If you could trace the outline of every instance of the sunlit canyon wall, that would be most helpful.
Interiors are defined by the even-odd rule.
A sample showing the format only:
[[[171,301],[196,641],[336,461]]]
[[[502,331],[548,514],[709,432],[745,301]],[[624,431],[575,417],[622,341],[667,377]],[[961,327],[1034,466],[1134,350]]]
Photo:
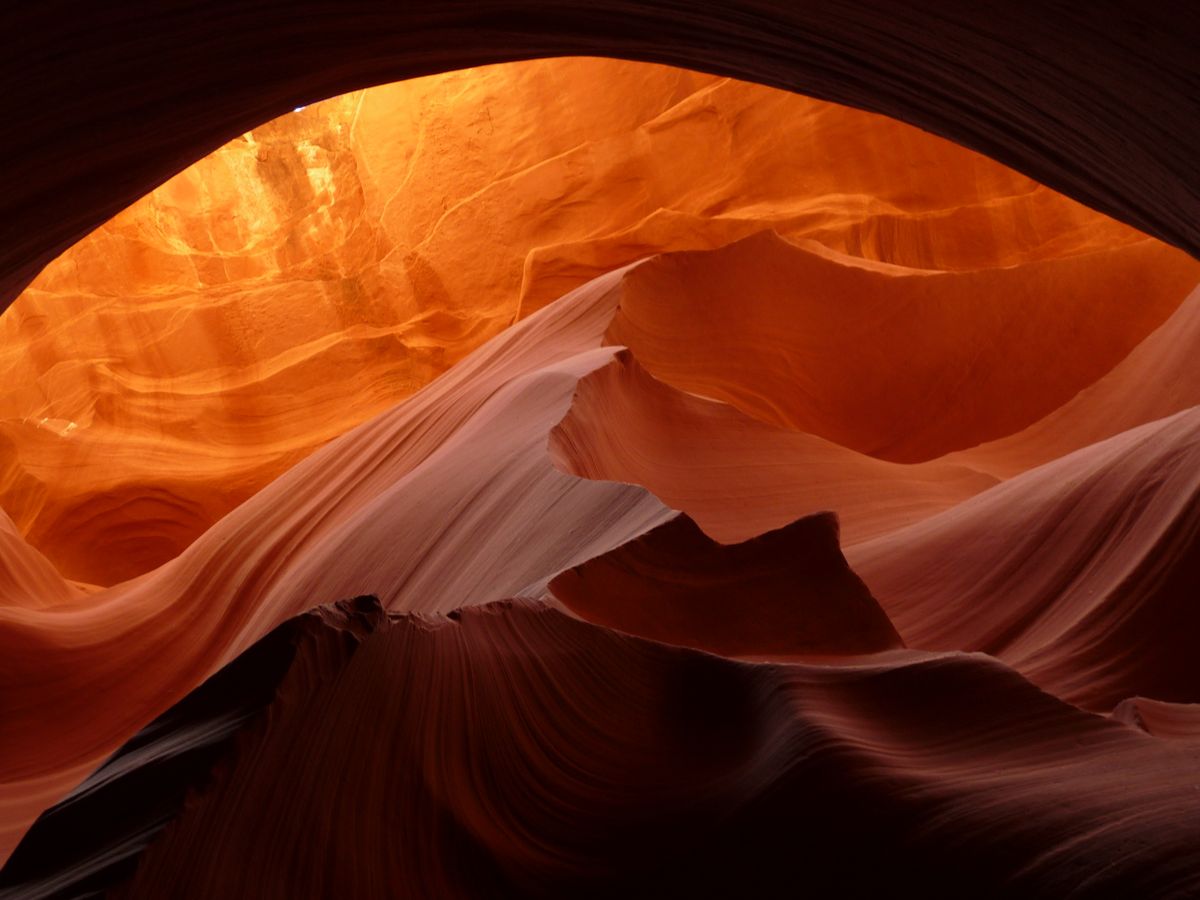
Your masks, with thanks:
[[[156,189],[54,260],[0,319],[0,655],[0,826],[7,855],[0,896],[56,896],[111,889],[114,896],[604,896],[633,891],[728,897],[790,875],[821,891],[924,887],[942,896],[1168,896],[1200,890],[1197,807],[1200,676],[1190,661],[1198,625],[1200,262],[978,154],[892,119],[713,75],[612,60],[562,58],[467,70],[360,91],[304,107],[244,134]]]

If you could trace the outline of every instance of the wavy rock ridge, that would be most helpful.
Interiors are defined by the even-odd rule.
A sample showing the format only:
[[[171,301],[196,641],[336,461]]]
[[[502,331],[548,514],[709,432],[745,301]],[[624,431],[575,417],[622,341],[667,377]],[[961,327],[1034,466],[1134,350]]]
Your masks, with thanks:
[[[670,896],[727,896],[730,890],[765,889],[797,876],[818,891],[926,890],[939,897],[962,896],[1182,896],[1198,887],[1198,871],[1179,864],[1200,833],[1200,817],[1183,786],[1199,787],[1193,754],[1055,701],[994,661],[979,655],[910,653],[856,666],[746,664],[622,636],[528,602],[503,602],[441,617],[391,616],[365,598],[288,621],[133,739],[87,783],[39,821],[6,870],[7,893],[36,898],[63,889],[106,888],[113,897],[306,896],[348,891],[359,897],[401,893],[446,896],[605,896],[650,888]],[[107,810],[147,796],[135,779],[153,777],[161,798],[155,811],[125,807],[128,823],[114,830]],[[1118,788],[1115,771],[1154,770],[1157,778]],[[280,823],[264,835],[255,822]]]
[[[741,259],[676,258],[692,279],[660,296],[647,275],[645,301],[629,305],[620,337],[656,375],[679,369],[664,341],[683,339],[679,288],[709,315],[736,308],[758,317],[727,332],[746,351],[748,328],[786,328],[809,401],[771,412],[719,367],[707,387],[715,396],[751,398],[742,408],[893,459],[908,460],[996,436],[1047,411],[1116,361],[1169,313],[1200,276],[1191,260],[984,157],[890,119],[724,78],[609,60],[568,59],[492,67],[380,87],[306,107],[241,135],[113,218],[53,262],[0,320],[0,373],[9,387],[0,398],[0,503],[30,542],[72,580],[108,587],[170,561],[216,522],[318,447],[410,395],[510,324],[605,272],[663,251],[714,249],[770,229],[803,244],[747,245]],[[1041,328],[996,344],[1015,379],[1007,383],[993,366],[970,433],[929,399],[912,410],[930,422],[907,436],[914,419],[879,412],[908,406],[930,383],[960,377],[963,362],[986,350],[998,327],[1018,331],[1034,312]],[[893,336],[910,346],[908,379],[892,376],[887,397],[835,385],[877,375],[868,333],[854,347],[836,336],[849,320],[870,323],[881,306],[895,310],[887,327],[900,329],[910,309],[920,331]],[[1021,394],[1025,408],[994,402],[1028,383],[1031,363],[1078,321],[1081,307],[1094,323],[1052,387]],[[968,295],[989,304],[988,314],[965,318],[960,308]],[[719,285],[732,294],[754,293],[733,306],[711,292]],[[1033,338],[1019,365],[1013,356],[1021,338]],[[793,282],[810,285],[806,303],[790,289]],[[838,362],[837,379],[820,375]]]
[[[841,895],[1184,898],[1199,892],[1194,601],[1200,590],[1196,336],[1200,263],[981,157],[890,120],[707,75],[600,60],[555,60],[453,75],[310,106],[221,150],[64,255],[3,319],[12,395],[0,447],[0,767],[0,896],[483,896],[742,895],[786,882]]]

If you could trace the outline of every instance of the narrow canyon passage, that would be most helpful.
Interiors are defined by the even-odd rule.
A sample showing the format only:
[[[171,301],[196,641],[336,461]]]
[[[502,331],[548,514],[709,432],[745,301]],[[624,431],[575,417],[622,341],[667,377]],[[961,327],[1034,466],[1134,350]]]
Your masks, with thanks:
[[[614,59],[567,57],[490,65],[373,87],[305,105],[244,133],[165,182],[53,259],[0,317],[0,860],[0,897],[725,896],[790,881],[846,896],[920,889],[934,897],[1189,897],[1199,892],[1200,676],[1191,660],[1200,622],[1200,260],[974,151],[892,118],[718,75]]]

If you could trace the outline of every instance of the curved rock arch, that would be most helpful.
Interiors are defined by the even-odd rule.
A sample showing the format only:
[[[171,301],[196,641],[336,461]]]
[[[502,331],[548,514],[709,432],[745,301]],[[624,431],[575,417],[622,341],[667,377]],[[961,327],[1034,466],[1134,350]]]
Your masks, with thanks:
[[[172,8],[147,0],[109,4],[50,3],[14,6],[0,18],[0,30],[8,39],[0,74],[7,126],[0,152],[0,300],[6,305],[49,260],[118,210],[232,137],[296,106],[360,87],[479,64],[558,54],[612,56],[691,67],[780,87],[897,117],[987,154],[1069,195],[1196,255],[1200,252],[1200,191],[1193,155],[1200,140],[1200,79],[1193,51],[1200,33],[1200,9],[1186,2],[978,2],[857,0],[799,4],[783,0],[505,0],[311,1],[283,6],[263,0],[221,0]]]

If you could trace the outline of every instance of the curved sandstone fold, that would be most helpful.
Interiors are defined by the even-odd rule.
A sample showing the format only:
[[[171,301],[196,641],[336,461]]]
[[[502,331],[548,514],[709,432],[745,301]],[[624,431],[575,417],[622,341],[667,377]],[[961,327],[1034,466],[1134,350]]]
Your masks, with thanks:
[[[39,821],[2,875],[7,895],[31,898],[105,887],[113,898],[400,896],[479,897],[730,896],[798,880],[806,889],[852,896],[891,892],[937,897],[1186,897],[1200,888],[1200,871],[1190,850],[1200,838],[1197,761],[1186,749],[1061,704],[986,656],[900,652],[856,666],[746,664],[624,636],[526,601],[505,601],[444,616],[382,615],[365,600],[283,626],[150,725],[74,795]],[[164,799],[147,809],[140,780],[153,780]],[[89,861],[112,858],[114,845],[124,862],[99,871]]]
[[[1124,700],[1115,707],[1111,715],[1114,720],[1136,727],[1154,736],[1169,739],[1200,740],[1200,703],[1170,703],[1142,697],[1132,697]]]
[[[979,154],[895,120],[757,85],[690,71],[608,59],[571,58],[483,67],[371,88],[305,107],[245,132],[124,210],[51,262],[0,321],[0,502],[29,541],[68,578],[105,587],[144,573],[173,558],[220,518],[321,445],[411,394],[511,323],[611,269],[660,252],[714,249],[770,228],[792,241],[812,241],[842,257],[961,277],[969,295],[976,270],[1014,270],[1001,279],[1052,303],[1090,309],[1092,327],[1119,331],[1114,347],[1140,335],[1142,316],[1096,319],[1114,292],[1143,306],[1152,320],[1185,257]],[[1070,285],[1037,273],[1083,256],[1096,277]],[[822,283],[807,281],[779,300],[785,308],[818,301]],[[1119,260],[1154,251],[1167,263],[1129,274]]]
[[[851,571],[840,551],[837,518],[829,512],[808,517],[740,544],[722,545],[707,537],[692,520],[683,515],[612,551],[559,574],[549,585],[550,593],[574,613],[591,622],[639,636],[735,657],[867,654],[902,646],[899,636],[862,581]]]
[[[945,462],[967,466],[1003,479],[1139,426],[1200,405],[1200,369],[1195,358],[1200,341],[1200,286],[1190,293],[1176,311],[1106,375],[1079,392],[1075,397],[1035,424],[1011,436],[946,456]]]
[[[1178,307],[1200,278],[1200,264],[1154,242],[1135,243],[1107,253],[1038,261],[1022,266],[955,272],[917,270],[848,257],[808,241],[797,247],[769,232],[714,251],[665,254],[632,273],[608,338],[627,347],[653,376],[681,389],[726,402],[767,423],[814,434],[859,452],[898,462],[918,462],[1017,432],[1053,410],[1109,371]],[[1129,303],[1129,291],[1137,288],[1139,303]]]
[[[1200,622],[1200,442],[1200,407],[1130,430],[1022,474],[929,519],[847,549],[847,555],[910,647],[983,650],[1008,662],[1040,686],[1073,703],[1103,710],[1134,694],[1163,701],[1200,702],[1200,671],[1193,663],[1194,636]]]
[[[595,281],[503,333],[421,392],[323,447],[227,516],[175,560],[137,579],[82,598],[64,588],[35,604],[0,609],[0,705],[0,806],[6,841],[12,841],[35,815],[137,728],[279,622],[301,611],[306,597],[376,594],[389,610],[443,611],[523,593],[540,595],[554,574],[624,543],[677,514],[639,486],[579,479],[557,470],[547,452],[547,433],[564,417],[580,377],[610,362],[615,350],[599,346],[617,303],[624,272],[618,271]]]
[[[24,607],[39,608],[81,599],[82,592],[65,581],[53,565],[24,540],[11,520],[4,511],[0,509],[0,607]]]
[[[1195,73],[1200,14],[1186,4],[980,4],[723,0],[307,2],[298,7],[222,0],[186,7],[121,0],[108,4],[10,4],[1,11],[0,311],[0,435],[0,862],[0,898],[733,897],[778,894],[1062,900],[1200,897],[1200,666],[1200,286],[1200,85]]]
[[[473,65],[539,56],[590,55],[644,59],[721,73],[884,113],[979,150],[1140,229],[1197,253],[1200,198],[1192,158],[1200,137],[1194,54],[1200,19],[1190,3],[1031,4],[998,12],[992,5],[916,0],[901,8],[874,0],[850,0],[814,5],[768,0],[709,0],[684,9],[668,0],[598,0],[584,4],[518,0],[489,4],[416,0],[401,6],[381,0],[307,2],[302,16],[291,16],[264,0],[223,0],[165,12],[151,0],[122,0],[116,4],[6,8],[0,31],[9,36],[0,94],[12,98],[0,147],[0,303],[7,303],[51,258],[165,179],[233,137],[301,105],[364,86]]]
[[[963,466],[932,462],[915,465],[900,465],[860,454],[815,436],[762,423],[729,405],[680,391],[650,376],[626,349],[609,364],[580,379],[567,416],[550,432],[550,454],[564,471],[586,478],[629,482],[645,486],[668,505],[686,512],[707,534],[724,543],[738,543],[821,510],[836,509],[843,543],[848,545],[883,534],[943,510],[998,483],[995,478]]]
[[[440,612],[519,594],[541,595],[554,575],[625,544],[676,514],[634,480],[676,497],[669,473],[610,472],[599,482],[563,473],[551,456],[586,453],[586,440],[564,449],[574,397],[583,416],[591,388],[618,377],[631,377],[634,400],[614,408],[617,440],[628,457],[670,446],[698,422],[714,424],[695,463],[712,470],[758,462],[716,441],[721,428],[768,454],[820,447],[820,464],[798,457],[796,479],[823,480],[869,478],[874,490],[911,490],[902,515],[924,516],[955,492],[976,490],[970,472],[938,462],[908,467],[866,459],[814,437],[756,421],[732,407],[689,396],[630,368],[619,347],[602,346],[630,303],[646,308],[645,271],[657,286],[682,263],[705,265],[695,254],[666,255],[600,277],[500,334],[417,394],[325,446],[239,506],[173,561],[137,579],[88,595],[52,575],[19,540],[7,565],[19,602],[0,609],[0,697],[6,709],[0,725],[1,812],[10,843],[41,809],[58,799],[108,752],[210,673],[314,597],[375,593],[390,610]],[[1186,664],[1187,598],[1194,595],[1188,508],[1192,420],[1184,413],[1165,425],[1150,425],[992,489],[948,511],[849,548],[849,557],[888,615],[875,617],[877,637],[892,625],[912,647],[987,649],[1072,702],[1105,709],[1134,692],[1164,700],[1192,700],[1197,685]],[[778,643],[754,646],[764,633],[706,628],[656,636],[744,653],[793,653],[803,629],[778,631]],[[793,247],[768,234],[709,254],[743,275],[780,254],[831,263],[824,251]],[[753,507],[714,477],[699,497],[728,528],[750,528],[737,506]],[[693,345],[725,365],[717,319]],[[1105,340],[1102,327],[1092,332],[1101,347],[1130,341],[1128,323],[1119,321]],[[857,585],[829,532],[822,539],[845,583]],[[712,547],[696,532],[687,565],[703,567]],[[1110,526],[1133,511],[1140,517],[1127,532]],[[998,360],[970,371],[1007,377]],[[763,542],[782,553],[794,530]],[[785,511],[781,504],[761,502],[760,514],[770,518]],[[767,591],[761,599],[781,616],[781,596]],[[679,291],[705,287],[685,277],[672,282]],[[629,630],[662,627],[630,615]],[[801,491],[793,517],[818,496]],[[922,477],[944,482],[926,498]],[[803,618],[825,607],[785,609]],[[637,424],[658,417],[654,430]],[[1161,653],[1144,652],[1157,639]]]
[[[362,597],[311,610],[278,626],[129,740],[119,751],[66,797],[43,814],[20,847],[0,871],[0,897],[56,897],[98,894],[130,878],[144,849],[206,789],[220,764],[246,742],[246,730],[262,729],[264,711],[277,701],[280,690],[311,692],[340,672],[363,638],[381,626],[385,616],[375,597]]]

